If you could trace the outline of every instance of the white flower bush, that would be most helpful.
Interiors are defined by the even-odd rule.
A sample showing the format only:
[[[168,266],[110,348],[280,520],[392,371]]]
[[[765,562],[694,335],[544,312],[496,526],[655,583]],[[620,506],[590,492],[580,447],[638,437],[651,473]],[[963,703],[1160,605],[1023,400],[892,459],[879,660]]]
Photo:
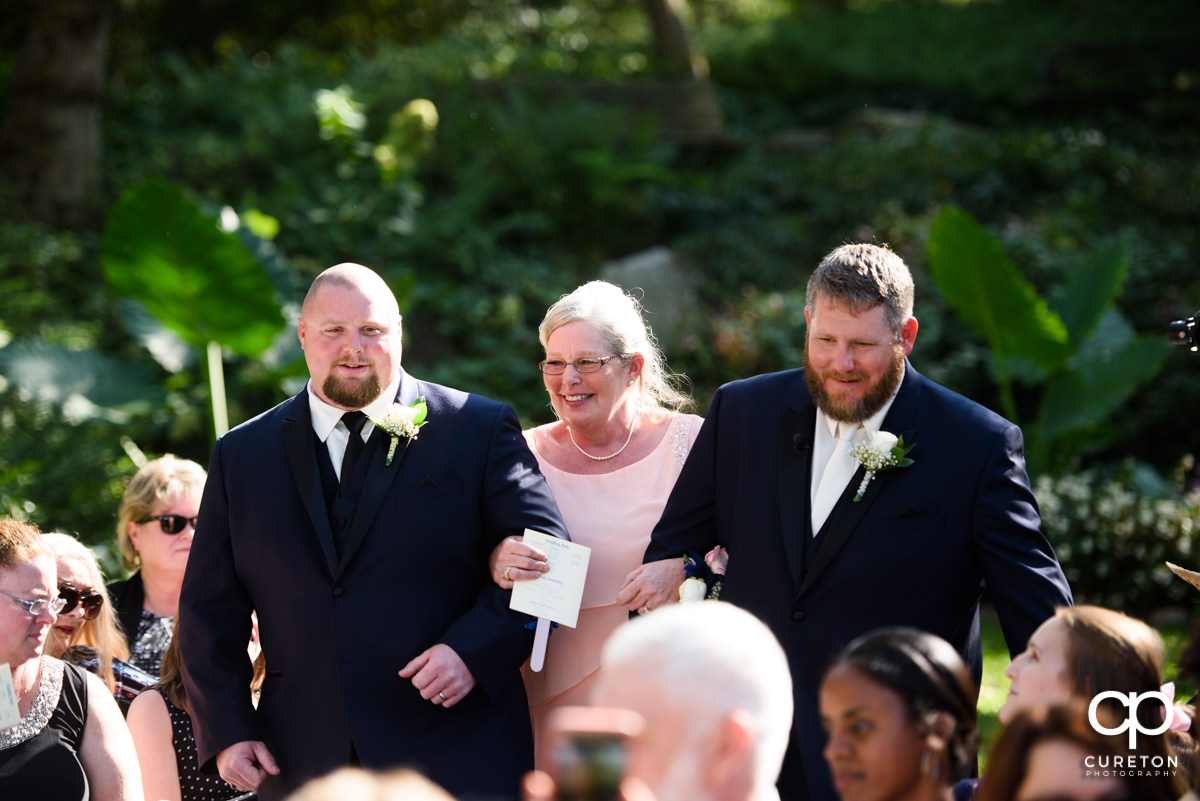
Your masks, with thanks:
[[[1126,461],[1114,466],[1100,467],[1058,477],[1040,476],[1033,487],[1040,507],[1043,531],[1053,546],[1078,602],[1104,605],[1134,614],[1144,614],[1164,606],[1180,604],[1190,606],[1197,591],[1171,573],[1164,562],[1170,561],[1200,571],[1193,540],[1200,525],[1200,490],[1169,485],[1144,465]],[[1178,472],[1185,475],[1191,468],[1186,464]]]

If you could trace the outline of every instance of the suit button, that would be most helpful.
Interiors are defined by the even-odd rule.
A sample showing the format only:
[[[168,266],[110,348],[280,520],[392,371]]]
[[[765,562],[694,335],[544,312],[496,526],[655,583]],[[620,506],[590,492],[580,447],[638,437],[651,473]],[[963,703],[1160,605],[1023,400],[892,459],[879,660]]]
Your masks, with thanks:
[[[339,586],[333,589],[332,594],[334,598],[339,598],[343,596],[344,592],[343,588]]]
[[[806,612],[802,610],[793,611],[792,618],[795,622],[803,622],[806,618]]]

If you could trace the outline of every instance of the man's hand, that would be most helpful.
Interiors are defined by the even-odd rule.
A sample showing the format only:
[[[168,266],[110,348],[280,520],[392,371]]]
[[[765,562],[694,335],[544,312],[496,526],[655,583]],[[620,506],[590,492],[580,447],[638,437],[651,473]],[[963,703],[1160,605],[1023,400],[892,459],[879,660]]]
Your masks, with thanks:
[[[492,552],[489,561],[492,578],[501,589],[510,590],[514,587],[516,581],[535,579],[550,570],[547,555],[538,549],[525,543],[521,536],[511,536],[504,539]]]
[[[643,614],[666,604],[679,601],[678,589],[686,576],[682,558],[670,558],[641,565],[629,574],[618,594],[617,601],[629,611]]]
[[[439,643],[434,645],[408,663],[398,674],[403,678],[411,678],[414,686],[424,699],[448,708],[465,698],[477,683],[469,669],[453,649],[447,645]]]
[[[267,775],[278,775],[280,771],[276,762],[264,743],[260,741],[242,741],[225,748],[216,756],[216,763],[220,776],[236,789],[242,792],[256,791]]]

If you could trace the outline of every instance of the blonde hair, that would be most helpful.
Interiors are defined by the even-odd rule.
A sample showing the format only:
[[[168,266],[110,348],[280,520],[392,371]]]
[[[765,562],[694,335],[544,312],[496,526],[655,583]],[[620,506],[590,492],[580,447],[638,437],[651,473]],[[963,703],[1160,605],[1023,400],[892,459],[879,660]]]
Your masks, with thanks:
[[[401,768],[378,773],[351,767],[339,769],[325,776],[310,780],[295,792],[287,797],[287,801],[342,801],[349,798],[358,801],[453,801],[453,797],[438,785],[413,769]]]
[[[124,567],[129,570],[140,568],[141,560],[128,533],[129,523],[142,520],[149,516],[157,503],[175,498],[189,491],[202,492],[206,478],[205,470],[197,462],[167,454],[147,463],[139,469],[126,488],[120,504],[116,529],[118,543]]]
[[[633,353],[642,355],[644,362],[640,378],[634,388],[637,405],[646,410],[667,409],[681,412],[690,410],[694,405],[692,398],[675,387],[688,381],[685,376],[668,373],[664,357],[643,317],[641,304],[632,296],[614,284],[597,280],[586,283],[561,298],[549,308],[539,328],[539,341],[545,349],[551,335],[559,328],[573,322],[584,322],[595,328],[612,351],[626,362]]]
[[[129,660],[129,647],[119,627],[113,605],[106,594],[105,580],[93,551],[71,535],[60,533],[47,533],[42,535],[43,540],[54,554],[56,561],[63,558],[78,558],[86,567],[92,590],[106,595],[98,616],[91,620],[84,619],[65,647],[81,645],[95,649],[99,657],[100,675],[111,691],[115,691],[115,680],[112,669],[113,659]]]

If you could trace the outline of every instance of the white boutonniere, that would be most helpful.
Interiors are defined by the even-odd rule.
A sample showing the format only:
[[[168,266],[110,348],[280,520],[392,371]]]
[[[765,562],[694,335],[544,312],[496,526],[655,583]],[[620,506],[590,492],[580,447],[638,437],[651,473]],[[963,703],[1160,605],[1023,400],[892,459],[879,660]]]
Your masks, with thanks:
[[[394,403],[380,420],[368,418],[377,426],[391,436],[391,440],[385,466],[390,466],[401,438],[410,439],[417,439],[419,428],[427,422],[427,405],[423,396],[417,399],[411,406],[405,406],[399,403]]]
[[[877,472],[898,467],[906,467],[913,463],[913,459],[907,458],[907,453],[916,445],[905,445],[903,438],[881,430],[874,433],[869,441],[858,443],[851,448],[850,455],[858,461],[865,468],[866,472],[853,499],[854,502],[860,502],[870,482]]]

